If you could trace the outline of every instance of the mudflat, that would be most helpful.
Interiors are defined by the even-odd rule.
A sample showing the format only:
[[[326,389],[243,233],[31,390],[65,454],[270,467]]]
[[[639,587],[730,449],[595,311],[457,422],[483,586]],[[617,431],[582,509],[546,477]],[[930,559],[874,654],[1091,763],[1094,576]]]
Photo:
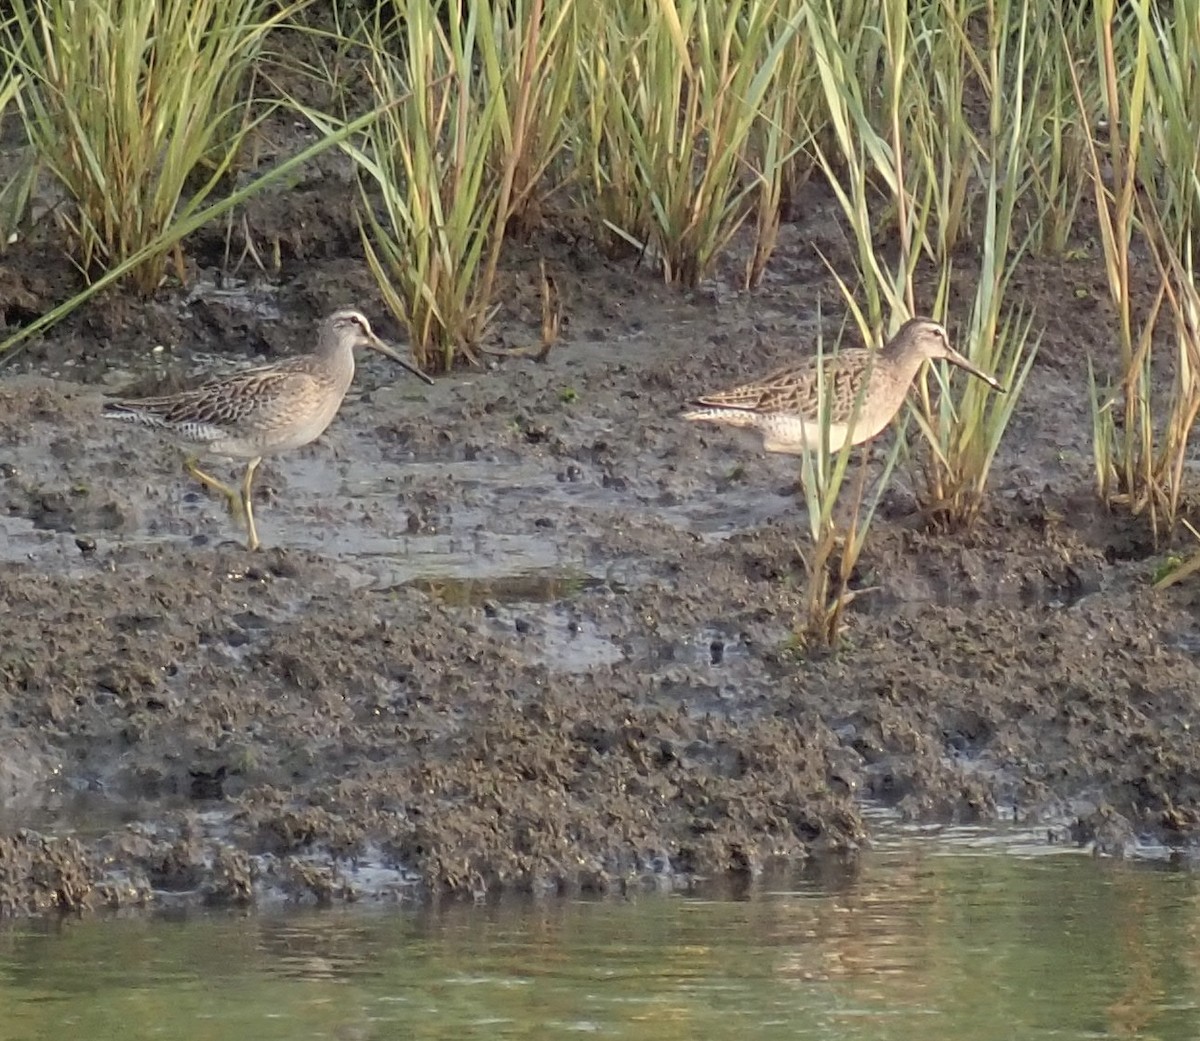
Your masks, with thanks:
[[[695,393],[757,375],[796,356],[838,296],[819,256],[843,252],[832,200],[810,188],[803,217],[786,226],[762,289],[738,293],[739,258],[693,293],[662,285],[653,271],[547,229],[511,251],[485,361],[423,387],[385,359],[365,358],[343,410],[317,444],[263,464],[256,492],[262,552],[248,554],[222,505],[181,474],[179,452],[153,434],[102,420],[103,392],[167,388],[310,346],[317,319],[336,306],[358,306],[395,342],[359,250],[344,181],[318,178],[285,196],[253,203],[245,226],[282,243],[283,271],[217,278],[225,243],[216,230],[191,244],[192,283],[148,299],[113,291],[7,361],[0,389],[0,911],[264,900],[417,899],[507,891],[616,891],[853,852],[870,839],[862,807],[882,802],[919,821],[1015,819],[1045,824],[1047,840],[1127,854],[1141,838],[1183,850],[1197,837],[1200,671],[1194,583],[1153,594],[1148,582],[1159,558],[1143,522],[1101,509],[1094,498],[1085,358],[1114,356],[1100,257],[1025,266],[1020,286],[1045,341],[996,463],[984,518],[968,535],[929,531],[915,507],[913,465],[900,464],[868,540],[845,641],[831,653],[797,654],[789,640],[804,572],[795,546],[807,537],[796,458],[762,455],[757,437],[680,422],[677,411]],[[36,313],[68,295],[70,261],[49,243],[6,254],[2,278],[12,315]],[[501,354],[538,338],[540,259],[548,262],[564,294],[565,334],[544,363]],[[890,432],[855,456],[870,467]]]

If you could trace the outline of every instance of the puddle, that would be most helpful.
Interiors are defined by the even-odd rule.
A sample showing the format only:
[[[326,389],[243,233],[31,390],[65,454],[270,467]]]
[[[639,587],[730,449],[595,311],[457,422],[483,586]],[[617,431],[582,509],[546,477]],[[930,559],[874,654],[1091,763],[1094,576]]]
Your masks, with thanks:
[[[607,585],[603,578],[579,572],[551,572],[531,573],[475,578],[438,578],[424,577],[411,580],[406,584],[429,594],[449,606],[464,607],[485,607],[492,604],[547,603],[574,599],[586,591]]]

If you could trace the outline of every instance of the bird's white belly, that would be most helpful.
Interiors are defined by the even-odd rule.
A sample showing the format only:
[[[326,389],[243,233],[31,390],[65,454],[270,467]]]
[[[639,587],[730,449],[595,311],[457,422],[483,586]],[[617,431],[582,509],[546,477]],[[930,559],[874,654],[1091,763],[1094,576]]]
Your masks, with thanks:
[[[771,452],[800,455],[822,448],[822,430],[819,422],[805,420],[795,415],[774,415],[758,426],[762,433],[764,450]],[[849,438],[853,445],[873,438],[882,428],[863,421],[861,417],[855,424],[835,422],[828,423],[828,449],[832,454],[840,451]]]

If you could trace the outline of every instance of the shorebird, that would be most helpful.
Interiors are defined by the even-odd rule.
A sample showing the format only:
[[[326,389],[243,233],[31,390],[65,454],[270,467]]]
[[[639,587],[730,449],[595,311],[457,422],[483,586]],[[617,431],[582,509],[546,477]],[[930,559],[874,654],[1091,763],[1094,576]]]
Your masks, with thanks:
[[[412,363],[375,336],[366,317],[356,310],[342,309],[331,314],[321,322],[316,349],[311,353],[292,357],[278,363],[243,370],[173,395],[135,399],[108,399],[102,412],[106,417],[131,422],[162,431],[189,453],[183,466],[190,475],[226,497],[231,514],[244,517],[248,534],[247,548],[253,551],[259,547],[251,500],[252,477],[264,456],[285,452],[310,443],[325,431],[338,411],[355,373],[354,348],[369,347],[396,361],[428,384],[434,382]],[[201,454],[248,460],[241,487],[235,488],[200,470],[196,463]]]
[[[699,397],[682,419],[755,429],[762,435],[764,451],[800,455],[821,447],[821,392],[833,396],[829,403],[829,452],[838,452],[845,444],[858,445],[878,435],[900,410],[913,380],[924,361],[943,359],[967,371],[1002,393],[1006,388],[951,347],[945,328],[931,319],[918,317],[907,321],[881,350],[846,349],[822,358],[823,378],[819,380],[818,359],[814,357],[777,371],[757,381]]]

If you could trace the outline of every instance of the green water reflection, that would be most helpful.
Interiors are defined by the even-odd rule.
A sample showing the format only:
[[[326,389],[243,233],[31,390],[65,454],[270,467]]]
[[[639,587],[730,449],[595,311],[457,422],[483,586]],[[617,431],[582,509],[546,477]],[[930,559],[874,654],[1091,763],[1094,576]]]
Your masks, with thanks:
[[[0,931],[0,1041],[73,1038],[300,1039],[601,1037],[756,1041],[761,1038],[886,1039],[1185,1038],[1200,1036],[1200,880],[1192,873],[1093,861],[1081,856],[1041,857],[941,855],[911,850],[872,855],[854,876],[755,890],[738,900],[643,896],[626,902],[567,902],[423,912],[348,910],[198,917],[183,921],[133,919],[10,926]]]

